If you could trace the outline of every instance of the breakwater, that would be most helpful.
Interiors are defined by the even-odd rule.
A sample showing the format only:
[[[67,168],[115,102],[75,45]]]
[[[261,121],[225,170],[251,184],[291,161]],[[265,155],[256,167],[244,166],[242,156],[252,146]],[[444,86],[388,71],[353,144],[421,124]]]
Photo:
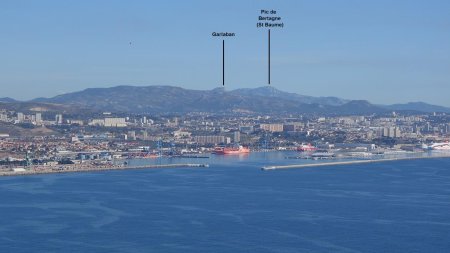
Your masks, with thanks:
[[[438,155],[434,156],[412,157],[383,158],[380,159],[362,160],[338,161],[334,162],[313,163],[301,164],[286,165],[274,166],[265,166],[260,169],[266,171],[271,170],[286,169],[309,168],[316,167],[331,166],[352,165],[357,164],[376,163],[394,161],[410,160],[427,159],[446,158],[450,158],[450,155]]]
[[[28,168],[22,171],[18,171],[6,170],[0,171],[0,176],[17,176],[26,175],[49,174],[59,173],[82,172],[107,171],[112,170],[119,170],[142,169],[155,169],[172,168],[195,167],[209,167],[209,164],[163,164],[161,165],[144,165],[130,166],[118,165],[86,166],[69,165],[61,166],[48,166],[34,167]]]

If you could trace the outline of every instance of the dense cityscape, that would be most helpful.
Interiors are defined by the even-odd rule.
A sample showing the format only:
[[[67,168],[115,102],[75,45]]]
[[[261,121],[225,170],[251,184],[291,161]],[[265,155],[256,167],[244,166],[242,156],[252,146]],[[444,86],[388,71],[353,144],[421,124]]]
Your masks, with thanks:
[[[219,147],[246,147],[253,152],[292,150],[304,151],[303,148],[313,147],[305,158],[333,158],[337,156],[363,157],[367,156],[400,152],[420,152],[433,148],[435,143],[446,143],[450,135],[450,116],[444,113],[401,114],[394,112],[385,115],[345,116],[291,115],[274,115],[191,113],[184,115],[129,115],[106,112],[87,115],[32,111],[25,112],[2,109],[0,113],[0,119],[4,132],[0,132],[0,163],[2,172],[25,172],[30,169],[35,170],[63,170],[67,166],[75,166],[88,168],[122,166],[131,158],[155,159],[163,156],[176,157],[207,157]],[[20,129],[20,131],[11,131],[11,129]]]

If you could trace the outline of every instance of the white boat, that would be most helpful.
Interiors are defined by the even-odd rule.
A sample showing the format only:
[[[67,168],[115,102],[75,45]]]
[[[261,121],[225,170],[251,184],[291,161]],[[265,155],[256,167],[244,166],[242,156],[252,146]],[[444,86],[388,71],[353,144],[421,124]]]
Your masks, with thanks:
[[[450,151],[450,143],[448,142],[444,142],[442,143],[435,143],[429,146],[430,149],[433,150],[446,151]]]

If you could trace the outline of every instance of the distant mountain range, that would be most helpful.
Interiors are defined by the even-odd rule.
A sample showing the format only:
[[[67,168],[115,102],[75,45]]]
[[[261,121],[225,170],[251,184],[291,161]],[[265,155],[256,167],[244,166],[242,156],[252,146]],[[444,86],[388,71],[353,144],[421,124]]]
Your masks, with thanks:
[[[415,103],[388,105],[375,105],[363,100],[347,100],[334,97],[314,97],[285,92],[269,86],[250,89],[250,88],[227,91],[223,88],[218,88],[211,90],[193,90],[170,86],[119,86],[108,88],[90,88],[82,91],[64,94],[49,98],[39,98],[29,101],[35,103],[45,103],[69,105],[105,111],[143,113],[175,113],[198,112],[238,112],[277,113],[313,113],[343,115],[383,113],[388,113],[393,110],[398,111],[441,112],[450,112],[450,108],[442,107],[419,102]],[[0,102],[16,101],[5,97],[5,101],[0,98]]]
[[[301,95],[294,93],[290,93],[279,90],[271,86],[263,86],[265,87],[253,88],[248,88],[238,89],[231,91],[231,93],[244,96],[253,96],[255,95],[265,97],[272,97],[293,100],[301,103],[308,104],[318,104],[338,106],[350,101],[334,97],[316,97]]]
[[[381,106],[383,107],[390,110],[403,111],[415,111],[432,113],[433,112],[441,112],[450,113],[450,108],[441,106],[433,105],[422,102],[408,102],[410,103],[402,104],[395,104],[387,106]]]
[[[6,103],[10,103],[17,102],[16,100],[8,97],[2,97],[4,98],[0,98],[0,102]]]
[[[32,102],[67,104],[90,107],[106,111],[114,111],[144,113],[152,113],[171,112],[175,113],[198,112],[234,112],[232,111],[267,113],[316,113],[357,114],[380,113],[387,110],[364,101],[349,101],[333,97],[310,97],[281,91],[269,86],[252,89],[240,89],[227,91],[223,88],[218,88],[211,90],[193,90],[170,86],[148,86],[144,87],[128,86],[118,86],[110,88],[92,88],[77,92],[60,95],[52,98],[38,98]]]

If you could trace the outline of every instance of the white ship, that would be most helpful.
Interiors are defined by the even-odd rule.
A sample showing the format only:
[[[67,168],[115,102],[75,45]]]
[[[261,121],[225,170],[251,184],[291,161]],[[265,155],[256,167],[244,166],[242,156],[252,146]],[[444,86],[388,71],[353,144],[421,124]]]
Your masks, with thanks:
[[[434,150],[446,151],[450,151],[450,143],[448,142],[444,142],[442,143],[435,143],[429,146],[429,149]]]

